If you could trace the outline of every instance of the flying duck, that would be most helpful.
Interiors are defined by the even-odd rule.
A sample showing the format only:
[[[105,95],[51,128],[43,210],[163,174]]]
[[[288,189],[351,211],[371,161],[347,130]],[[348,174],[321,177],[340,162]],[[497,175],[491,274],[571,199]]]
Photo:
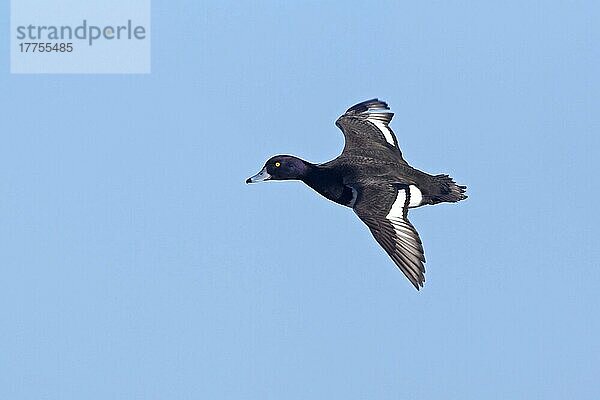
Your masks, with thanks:
[[[343,151],[336,159],[320,164],[313,164],[291,155],[278,155],[269,159],[259,173],[247,179],[246,184],[272,180],[300,180],[329,200],[351,208],[368,227],[376,240],[418,291],[425,281],[424,252],[419,235],[407,217],[409,209],[446,202],[456,202],[468,198],[465,194],[466,186],[459,186],[447,175],[431,175],[411,167],[404,159],[396,137],[389,125],[394,115],[384,101],[373,99],[362,102],[351,107],[337,119],[336,124],[344,134],[345,144]]]

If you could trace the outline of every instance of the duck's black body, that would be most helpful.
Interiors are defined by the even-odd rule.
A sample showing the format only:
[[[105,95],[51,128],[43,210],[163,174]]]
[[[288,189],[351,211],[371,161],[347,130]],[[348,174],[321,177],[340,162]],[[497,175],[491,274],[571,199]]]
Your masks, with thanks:
[[[388,169],[389,165],[379,163],[376,159],[372,159],[369,164],[357,167],[356,161],[364,161],[364,159],[358,159],[339,157],[329,162],[316,165],[307,163],[308,173],[299,179],[328,199],[345,206],[351,207],[354,196],[352,189],[348,182],[356,182],[380,184],[386,183],[393,184],[402,182],[409,186],[414,184],[420,191],[424,200],[418,206],[429,204],[436,204],[440,202],[454,202],[466,198],[463,187],[454,188],[452,180],[446,175],[439,175],[433,176],[408,166],[393,165],[393,168],[399,170],[389,175],[378,175],[379,167]],[[457,199],[460,195],[464,196]]]
[[[312,164],[295,157],[284,155],[272,157],[260,173],[248,179],[247,183],[273,179],[278,180],[296,179],[301,180],[323,196],[339,204],[352,208],[363,222],[367,224],[376,239],[416,288],[422,287],[425,273],[423,249],[417,232],[407,218],[408,209],[428,204],[436,204],[442,202],[454,202],[465,199],[465,186],[459,186],[447,175],[429,175],[410,166],[403,158],[395,136],[388,125],[393,116],[385,102],[374,99],[357,104],[351,108],[335,122],[345,135],[345,146],[341,155],[334,160],[321,164]]]

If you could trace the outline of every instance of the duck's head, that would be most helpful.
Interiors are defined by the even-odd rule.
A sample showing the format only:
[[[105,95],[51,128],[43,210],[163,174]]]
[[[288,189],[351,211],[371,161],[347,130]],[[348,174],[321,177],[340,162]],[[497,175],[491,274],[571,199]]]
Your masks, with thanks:
[[[310,164],[305,161],[293,156],[287,155],[278,155],[270,158],[265,164],[261,171],[255,175],[247,179],[245,183],[255,183],[270,180],[284,180],[303,179],[308,171]]]

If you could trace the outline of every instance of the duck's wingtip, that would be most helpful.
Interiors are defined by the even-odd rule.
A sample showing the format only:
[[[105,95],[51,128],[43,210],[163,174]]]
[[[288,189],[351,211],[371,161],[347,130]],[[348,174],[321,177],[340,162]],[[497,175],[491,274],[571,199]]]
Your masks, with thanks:
[[[346,113],[361,113],[373,110],[390,110],[390,108],[386,102],[378,99],[379,98],[373,98],[359,103],[354,105],[347,110]]]

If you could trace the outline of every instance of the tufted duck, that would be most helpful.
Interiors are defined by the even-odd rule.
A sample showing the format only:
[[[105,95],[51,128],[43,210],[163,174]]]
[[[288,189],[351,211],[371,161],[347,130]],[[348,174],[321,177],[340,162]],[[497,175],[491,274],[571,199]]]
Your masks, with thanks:
[[[377,99],[372,99],[352,106],[336,121],[336,125],[341,129],[345,137],[345,145],[341,155],[331,161],[320,164],[313,164],[290,155],[278,155],[269,159],[259,173],[247,179],[246,184],[270,180],[300,180],[328,199],[351,208],[368,227],[376,240],[384,249],[418,291],[425,281],[424,255],[422,243],[417,232],[407,217],[409,208],[446,202],[455,202],[468,198],[465,194],[466,186],[459,186],[447,175],[429,175],[410,166],[403,158],[396,137],[389,126],[393,114],[386,103]]]

